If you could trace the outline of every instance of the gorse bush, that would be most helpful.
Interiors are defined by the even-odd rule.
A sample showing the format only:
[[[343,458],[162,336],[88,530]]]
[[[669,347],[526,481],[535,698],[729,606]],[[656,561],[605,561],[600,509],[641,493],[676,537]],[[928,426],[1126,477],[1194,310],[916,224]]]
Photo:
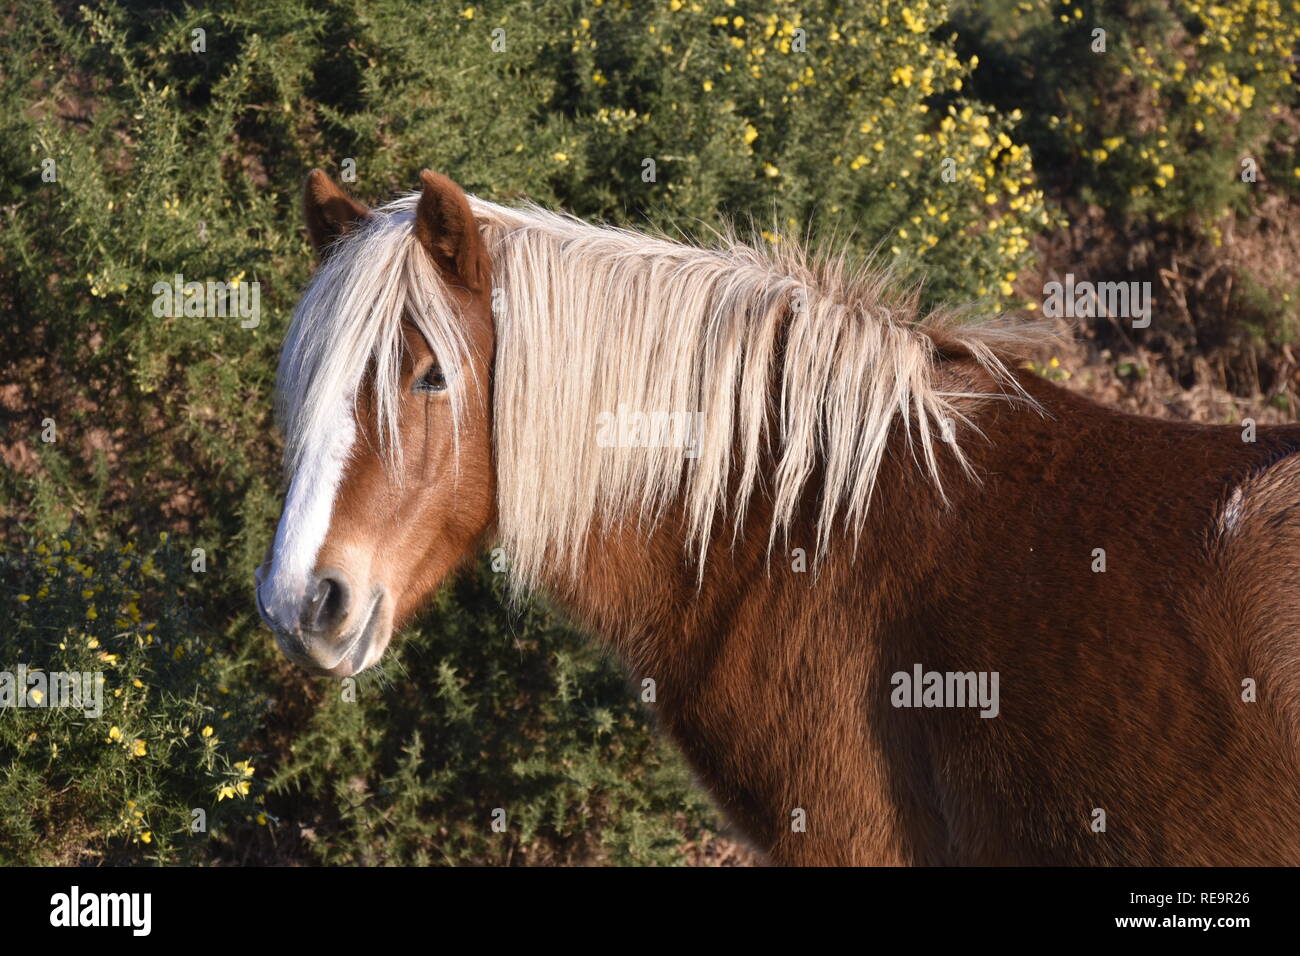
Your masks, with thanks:
[[[162,542],[142,554],[132,543],[118,547],[95,546],[71,530],[66,536],[0,558],[0,633],[4,633],[5,673],[0,676],[0,700],[6,708],[0,721],[0,862],[63,863],[129,859],[169,862],[202,859],[210,853],[209,840],[229,839],[227,829],[259,816],[256,765],[239,746],[260,722],[262,706],[237,658],[196,635],[191,602],[201,596],[191,580],[198,560]]]
[[[1192,221],[1211,229],[1229,212],[1246,210],[1259,180],[1266,179],[1285,191],[1300,191],[1290,119],[1298,102],[1292,55],[1300,45],[1300,9],[1279,0],[1239,0],[1220,4],[1159,0],[1126,0],[1112,3],[1018,3],[1014,22],[1024,56],[1034,60],[1045,81],[1037,87],[1043,109],[1035,114],[1060,161],[1052,167],[1080,180],[1079,195],[1116,215],[1151,216],[1159,220]]]
[[[963,51],[982,57],[986,65],[975,78],[975,91],[1004,110],[1021,109],[1026,117],[1019,130],[1047,177],[1046,189],[1063,199],[1074,219],[1096,211],[1112,232],[1106,237],[1090,222],[1091,245],[1114,251],[1110,261],[1091,265],[1153,281],[1164,320],[1145,334],[1147,340],[1175,359],[1175,371],[1186,378],[1191,369],[1176,361],[1183,351],[1237,365],[1222,370],[1224,378],[1252,389],[1271,374],[1257,359],[1293,342],[1300,322],[1300,236],[1294,227],[1300,191],[1300,86],[1295,51],[1300,48],[1300,5],[1293,0],[1228,0],[1219,4],[1185,0],[996,0],[961,6],[956,21]]]
[[[553,24],[564,40],[547,54],[568,115],[557,150],[525,166],[528,180],[549,182],[557,199],[585,214],[618,220],[644,215],[670,228],[752,217],[767,242],[810,228],[853,235],[864,248],[880,242],[885,256],[904,262],[903,273],[927,271],[933,296],[1012,295],[1006,280],[1027,260],[1029,234],[1051,222],[1035,184],[1028,151],[1014,142],[1016,115],[1001,116],[962,97],[963,81],[974,64],[960,61],[940,29],[946,11],[942,4],[755,4],[682,2],[650,5],[619,3],[598,5],[575,22]],[[486,22],[512,24],[513,13]]]

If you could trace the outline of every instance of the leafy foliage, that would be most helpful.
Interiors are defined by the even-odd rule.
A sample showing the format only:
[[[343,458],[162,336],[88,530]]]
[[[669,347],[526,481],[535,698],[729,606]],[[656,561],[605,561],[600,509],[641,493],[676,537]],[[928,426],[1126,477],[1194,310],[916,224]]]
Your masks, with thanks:
[[[253,818],[257,768],[235,743],[251,736],[266,700],[252,692],[243,662],[196,635],[192,602],[199,594],[193,560],[162,542],[142,555],[132,543],[118,548],[98,547],[72,532],[51,544],[37,543],[15,556],[0,557],[4,583],[0,612],[8,682],[0,736],[0,841],[7,863],[79,862],[99,855],[110,860],[191,861],[206,858],[208,838],[226,838],[226,830]],[[55,675],[77,675],[76,692],[59,695]]]
[[[1003,111],[1020,108],[1026,117],[1019,130],[1045,175],[1045,187],[1086,231],[1081,258],[1100,246],[1107,259],[1086,264],[1089,269],[1151,281],[1161,296],[1156,308],[1165,318],[1145,336],[1184,380],[1207,358],[1222,363],[1221,376],[1242,395],[1272,377],[1271,358],[1284,357],[1300,331],[1300,284],[1294,267],[1300,252],[1295,213],[1300,197],[1300,97],[1295,52],[1300,46],[1300,6],[1292,0],[1088,0],[992,0],[978,4],[961,4],[955,18],[963,52],[981,57],[984,65],[974,78],[974,91]],[[1285,391],[1291,384],[1282,380],[1271,387]]]

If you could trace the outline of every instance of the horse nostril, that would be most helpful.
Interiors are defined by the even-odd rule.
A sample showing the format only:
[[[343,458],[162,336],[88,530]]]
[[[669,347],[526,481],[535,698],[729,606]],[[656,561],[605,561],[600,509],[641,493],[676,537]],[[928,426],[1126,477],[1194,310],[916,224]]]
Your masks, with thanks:
[[[317,579],[315,590],[302,613],[301,624],[303,631],[320,634],[333,631],[337,625],[346,618],[348,607],[348,589],[343,579],[326,574]]]

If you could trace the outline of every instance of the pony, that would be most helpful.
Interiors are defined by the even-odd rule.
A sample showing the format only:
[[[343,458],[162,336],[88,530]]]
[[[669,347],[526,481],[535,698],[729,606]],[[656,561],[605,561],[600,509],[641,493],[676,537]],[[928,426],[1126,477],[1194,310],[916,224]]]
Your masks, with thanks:
[[[372,210],[314,170],[304,185],[305,229],[321,260],[291,320],[276,383],[289,487],[271,548],[256,575],[257,608],[286,656],[315,675],[350,676],[379,662],[396,629],[455,570],[491,544],[504,548],[516,593],[544,592],[619,656],[636,682],[654,681],[656,718],[734,826],[774,865],[1197,865],[1300,864],[1300,427],[1206,426],[1129,415],[1089,401],[1032,373],[1022,360],[1041,340],[1030,323],[919,311],[916,292],[866,263],[723,235],[706,247],[469,196],[449,178],[425,170],[418,190]]]

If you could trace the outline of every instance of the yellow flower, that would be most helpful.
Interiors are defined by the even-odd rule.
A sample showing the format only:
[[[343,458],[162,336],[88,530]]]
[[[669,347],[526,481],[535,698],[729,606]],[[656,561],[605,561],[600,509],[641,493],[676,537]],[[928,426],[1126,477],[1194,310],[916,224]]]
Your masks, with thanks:
[[[710,80],[705,80],[702,85],[705,92],[710,92],[713,88],[713,82]]]
[[[461,14],[463,18],[469,19],[473,19],[475,15],[475,11],[473,7],[468,7],[463,10]]]
[[[108,736],[108,742],[114,742],[121,739],[121,732],[119,726],[111,726]]]
[[[747,145],[752,143],[759,135],[757,130],[751,125],[747,124],[744,130],[743,137],[744,141]]]
[[[40,704],[43,700],[44,695],[42,691],[35,689],[30,692],[30,697],[35,703]]]
[[[31,600],[31,596],[27,594],[19,594],[16,599],[20,602],[26,602]]]
[[[132,752],[132,756],[137,757],[144,757],[147,753],[147,743],[143,740],[137,739],[134,744]]]
[[[557,152],[553,154],[553,158],[557,161],[563,163],[568,163],[568,157],[566,153],[561,152]]]
[[[779,169],[771,163],[764,163],[764,172],[767,177],[772,178],[777,178],[780,174]]]
[[[140,834],[141,841],[147,844],[152,842],[152,835],[150,831],[146,831]]]
[[[218,793],[218,802],[225,799],[232,799],[236,796],[236,792],[234,788],[230,786],[223,786]]]
[[[205,738],[209,738],[213,736],[214,731],[211,726],[206,726],[201,730],[201,735]]]

